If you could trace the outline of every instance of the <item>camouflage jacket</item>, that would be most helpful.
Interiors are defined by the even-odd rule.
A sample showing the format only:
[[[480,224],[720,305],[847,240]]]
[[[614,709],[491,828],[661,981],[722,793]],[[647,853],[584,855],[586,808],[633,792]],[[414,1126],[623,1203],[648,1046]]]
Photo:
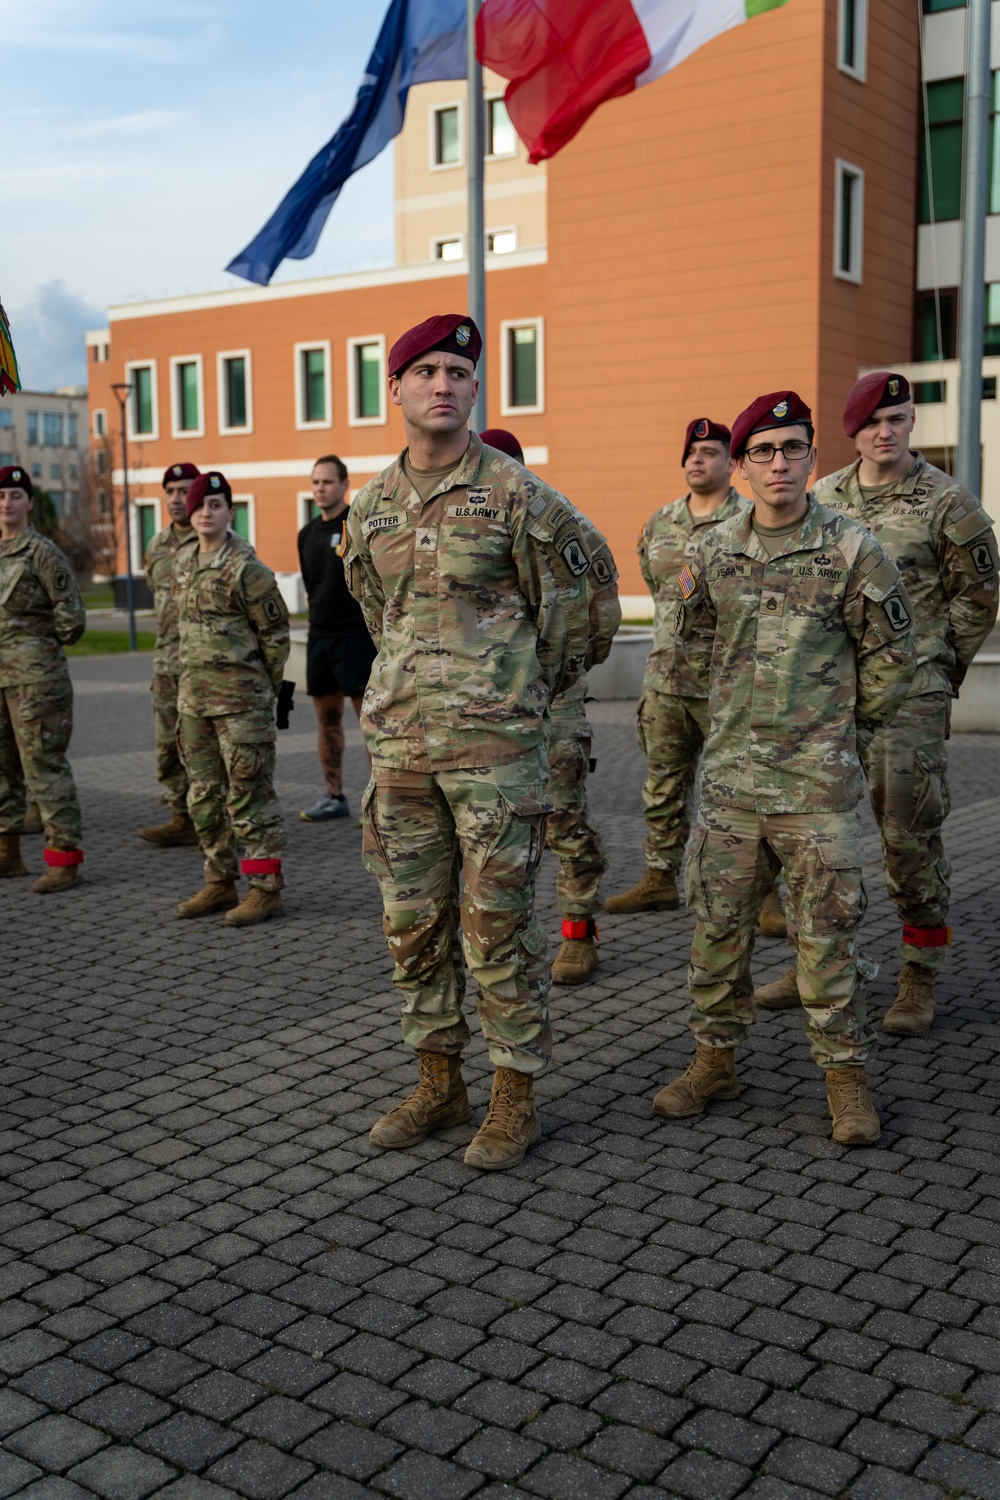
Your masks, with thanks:
[[[598,565],[585,574],[590,602],[593,646],[587,666],[599,665],[609,655],[614,637],[621,623],[621,611],[617,590],[617,569],[606,540],[587,517],[578,511],[578,517],[592,558]],[[581,673],[574,683],[554,696],[550,702],[551,734],[563,737],[592,738],[592,728],[586,716],[585,704],[588,686],[587,673]],[[611,582],[602,582],[608,576]]]
[[[752,511],[746,510],[706,534],[680,576],[677,626],[690,667],[700,675],[709,699],[710,727],[702,767],[702,798],[712,805],[748,808],[766,814],[835,811],[855,806],[863,790],[858,752],[904,701],[917,663],[910,630],[912,609],[895,566],[863,526],[811,500],[799,530],[782,539],[782,551],[772,559],[752,529]]]
[[[209,718],[259,708],[271,712],[290,649],[288,612],[273,574],[256,556],[250,544],[231,532],[217,553],[211,554],[203,567],[197,546],[181,548],[173,573],[172,587],[179,623],[180,674],[178,704],[179,712]]]
[[[705,698],[706,692],[693,674],[684,672],[684,654],[676,650],[676,620],[677,578],[686,561],[692,557],[707,528],[720,524],[746,508],[749,503],[731,487],[722,504],[707,517],[693,517],[688,506],[689,495],[665,505],[651,516],[640,532],[638,547],[640,570],[654,601],[653,644],[645,669],[644,690]]]
[[[862,495],[857,478],[861,460],[820,480],[814,493],[823,504],[856,518],[873,533],[899,570],[913,609],[913,634],[920,662],[910,690],[910,696],[943,691],[956,696],[966,670],[996,621],[998,600],[998,550],[992,523],[977,498],[947,474],[927,463],[919,452],[909,473],[885,492],[868,500]]]
[[[379,765],[440,770],[490,765],[517,758],[545,741],[550,696],[572,684],[610,643],[608,629],[617,607],[614,571],[602,552],[593,556],[581,516],[559,493],[472,433],[464,458],[424,503],[406,478],[401,457],[360,491],[348,513],[346,578],[379,650],[365,696],[362,724],[369,750]]]
[[[179,627],[177,615],[177,603],[171,587],[174,567],[179,551],[188,546],[197,546],[197,535],[191,528],[183,530],[171,524],[156,535],[149,544],[143,560],[147,583],[153,595],[156,618],[156,641],[154,651],[154,675],[178,676],[179,671]]]
[[[85,606],[68,560],[56,544],[30,526],[18,538],[0,542],[0,688],[68,676],[64,646],[75,643],[84,633],[86,622]]]

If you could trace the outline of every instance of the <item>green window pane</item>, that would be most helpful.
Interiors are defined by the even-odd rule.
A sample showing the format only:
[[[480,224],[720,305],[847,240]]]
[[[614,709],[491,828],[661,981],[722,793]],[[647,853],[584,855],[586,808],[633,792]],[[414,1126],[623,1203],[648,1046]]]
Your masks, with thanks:
[[[536,406],[538,396],[537,328],[532,327],[510,329],[509,334],[510,406],[515,407]]]
[[[356,415],[360,418],[377,418],[381,416],[381,362],[379,345],[373,343],[356,345],[356,373],[358,409]]]
[[[857,6],[858,0],[842,0],[842,15],[843,19],[841,63],[846,67],[856,68],[857,62]]]
[[[234,511],[232,523],[232,530],[245,540],[250,542],[249,521],[249,506],[247,502],[236,500],[234,504]]]
[[[154,507],[149,505],[139,505],[138,509],[140,550],[140,557],[144,555],[149,545],[156,534],[156,517]]]
[[[177,366],[179,428],[183,431],[196,431],[200,426],[198,375],[197,365],[192,361]]]
[[[38,444],[38,413],[34,411],[28,411],[28,444],[34,446]]]
[[[234,357],[224,361],[225,375],[227,427],[234,428],[246,427],[247,423],[246,378],[246,360],[242,357]]]
[[[487,101],[487,153],[491,155],[513,155],[516,150],[517,137],[503,99]]]
[[[303,383],[304,405],[303,420],[310,422],[321,422],[326,420],[326,365],[325,350],[321,349],[303,351]]]
[[[924,13],[929,14],[965,7],[966,0],[924,0],[923,7]]]
[[[61,413],[45,412],[43,416],[43,443],[48,446],[63,446],[63,418]]]
[[[131,371],[133,386],[133,426],[135,433],[147,435],[153,433],[153,402],[152,371],[150,367],[140,367]]]
[[[460,160],[459,143],[459,112],[457,106],[437,110],[435,117],[436,141],[436,164],[441,165],[457,164]]]
[[[960,78],[931,82],[927,87],[927,116],[930,124],[961,121],[963,117],[964,103],[964,80]]]
[[[961,174],[962,170],[964,82],[961,78],[940,81],[928,85],[926,127],[921,130],[920,221],[925,223],[956,219],[961,216]]]
[[[992,214],[1000,212],[1000,72],[993,72],[992,77],[992,89],[989,143],[988,187],[988,212]]]

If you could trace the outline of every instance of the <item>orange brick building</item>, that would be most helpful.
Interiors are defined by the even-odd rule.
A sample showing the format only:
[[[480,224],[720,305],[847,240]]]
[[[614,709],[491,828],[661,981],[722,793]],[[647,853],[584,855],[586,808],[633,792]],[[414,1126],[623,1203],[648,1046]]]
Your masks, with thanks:
[[[516,194],[532,169],[487,172],[487,231],[494,217],[507,252],[489,255],[486,333],[490,423],[515,429],[533,467],[595,519],[611,540],[627,596],[643,595],[633,546],[639,527],[654,508],[684,491],[678,455],[686,421],[703,413],[729,422],[760,391],[792,385],[814,406],[823,472],[851,458],[839,421],[844,392],[862,367],[907,359],[912,341],[918,172],[919,48],[917,16],[907,0],[885,0],[867,16],[864,0],[796,0],[715,40],[669,76],[601,109],[531,191],[530,237],[545,223],[545,245],[522,243]],[[163,520],[158,507],[161,470],[179,457],[224,469],[241,501],[240,523],[270,567],[296,570],[295,533],[306,517],[309,469],[316,455],[334,451],[347,462],[356,489],[403,446],[401,420],[385,396],[384,353],[400,331],[433,312],[465,307],[465,267],[460,252],[462,163],[452,159],[408,197],[397,182],[397,203],[419,212],[422,244],[432,210],[442,216],[436,258],[387,270],[112,308],[108,330],[89,335],[91,420],[121,463],[113,382],[131,379],[129,465],[138,543]],[[411,94],[406,133],[442,153],[441,90],[454,97],[457,86],[430,85]],[[845,10],[854,25],[845,66]]]

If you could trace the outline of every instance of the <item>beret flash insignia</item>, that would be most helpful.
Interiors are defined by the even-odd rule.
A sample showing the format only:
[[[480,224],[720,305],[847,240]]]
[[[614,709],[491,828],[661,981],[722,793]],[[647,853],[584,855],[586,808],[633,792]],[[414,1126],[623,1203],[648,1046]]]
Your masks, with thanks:
[[[887,391],[890,396],[898,396],[900,389],[900,382],[898,377],[891,377],[887,383]]]
[[[772,416],[779,419],[787,416],[789,409],[789,400],[785,398],[772,408]]]
[[[23,477],[21,470],[17,469],[12,471],[10,478],[15,485],[20,483]]]
[[[175,464],[172,469],[172,473],[173,473],[175,477],[181,477],[182,473],[182,466],[179,464]]]
[[[217,474],[212,474],[210,478],[210,485],[213,490],[217,490],[221,488],[220,479]]]
[[[704,439],[708,437],[709,429],[709,423],[707,419],[701,419],[697,424],[694,430],[694,436],[699,439]]]
[[[454,336],[456,342],[459,346],[464,348],[469,344],[471,337],[471,328],[466,324],[461,324],[456,328]]]

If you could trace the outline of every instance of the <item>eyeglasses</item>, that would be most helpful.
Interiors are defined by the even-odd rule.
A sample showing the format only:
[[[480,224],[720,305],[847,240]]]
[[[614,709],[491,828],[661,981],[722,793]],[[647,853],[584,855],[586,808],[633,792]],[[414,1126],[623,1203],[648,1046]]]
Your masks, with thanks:
[[[811,444],[803,440],[790,440],[780,446],[769,444],[761,444],[745,450],[744,456],[755,463],[771,463],[778,452],[787,460],[800,460],[806,457],[811,451]]]

